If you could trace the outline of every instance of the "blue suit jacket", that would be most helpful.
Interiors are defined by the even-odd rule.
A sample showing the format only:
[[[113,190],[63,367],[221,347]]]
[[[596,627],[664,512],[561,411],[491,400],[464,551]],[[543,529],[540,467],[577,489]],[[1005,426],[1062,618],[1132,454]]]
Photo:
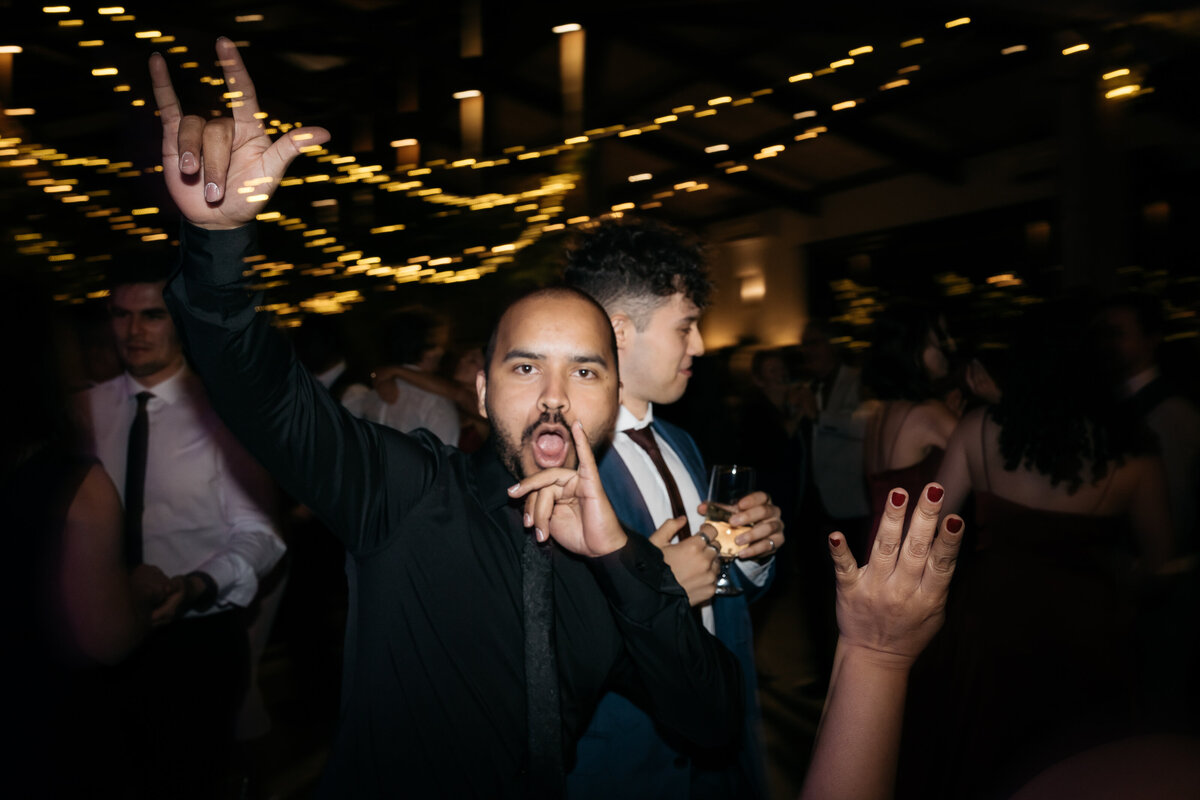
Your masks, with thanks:
[[[767,796],[760,731],[760,721],[748,604],[769,586],[774,570],[773,563],[765,585],[759,588],[743,578],[736,566],[730,572],[745,594],[714,598],[713,609],[716,635],[739,659],[744,677],[746,714],[741,747],[733,754],[719,754],[725,766],[718,770],[697,769],[693,758],[681,752],[680,743],[667,741],[648,715],[623,696],[611,692],[603,697],[577,749],[577,763],[568,778],[567,797],[574,800],[646,797],[667,800],[707,796],[733,798],[731,772],[741,771],[740,785],[750,784],[750,797],[763,798]],[[611,448],[599,464],[603,485],[620,521],[627,529],[647,535],[656,529],[639,489],[615,448]],[[707,478],[703,460],[692,438],[684,430],[656,418],[652,427],[682,459],[702,498],[707,494]]]

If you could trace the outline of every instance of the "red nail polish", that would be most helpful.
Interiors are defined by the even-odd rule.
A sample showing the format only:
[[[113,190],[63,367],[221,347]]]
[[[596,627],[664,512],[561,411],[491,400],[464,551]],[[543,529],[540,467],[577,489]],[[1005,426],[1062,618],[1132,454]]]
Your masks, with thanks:
[[[927,491],[927,496],[930,502],[939,502],[943,496],[944,490],[940,487],[934,486],[930,486]]]
[[[901,507],[904,503],[906,498],[902,492],[894,491],[891,495],[891,502],[894,507]]]
[[[956,517],[951,517],[946,519],[946,528],[949,533],[957,533],[962,529],[963,521]]]
[[[836,534],[832,534],[829,538],[830,545],[835,548],[839,548],[842,543],[841,537]]]

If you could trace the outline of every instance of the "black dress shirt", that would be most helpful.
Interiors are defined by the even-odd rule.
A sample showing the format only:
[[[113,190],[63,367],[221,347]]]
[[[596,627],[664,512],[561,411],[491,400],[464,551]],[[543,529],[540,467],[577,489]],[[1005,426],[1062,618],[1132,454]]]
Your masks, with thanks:
[[[214,233],[183,224],[180,268],[167,287],[167,299],[190,356],[225,422],[288,491],[312,509],[339,536],[351,556],[353,574],[341,724],[323,787],[326,797],[519,797],[528,792],[520,553],[524,532],[508,515],[506,488],[515,482],[490,445],[469,457],[422,430],[410,436],[352,417],[315,382],[255,308],[262,299],[249,293],[243,280],[243,258],[256,252],[253,226]],[[641,703],[658,722],[703,746],[722,746],[740,736],[742,698],[737,660],[693,620],[685,595],[653,545],[633,535],[623,549],[598,559],[581,558],[555,546],[555,628],[566,764],[602,692],[612,687]]]

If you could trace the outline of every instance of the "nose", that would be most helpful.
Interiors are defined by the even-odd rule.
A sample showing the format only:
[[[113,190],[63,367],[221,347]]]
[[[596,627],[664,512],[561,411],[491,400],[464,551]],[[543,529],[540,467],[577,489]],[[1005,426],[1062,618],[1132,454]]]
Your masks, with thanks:
[[[569,394],[567,388],[567,382],[564,376],[555,371],[548,371],[545,376],[539,401],[539,406],[542,411],[557,411],[564,414],[570,407]]]
[[[688,342],[688,354],[693,357],[703,355],[705,348],[702,336],[699,330],[698,326],[693,326],[690,332]]]

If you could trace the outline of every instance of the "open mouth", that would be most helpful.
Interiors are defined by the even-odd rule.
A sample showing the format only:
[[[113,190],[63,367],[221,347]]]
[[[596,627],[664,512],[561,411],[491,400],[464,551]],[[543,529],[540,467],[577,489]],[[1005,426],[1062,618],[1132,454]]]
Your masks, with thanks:
[[[533,458],[536,464],[541,468],[561,467],[565,464],[570,446],[570,439],[569,432],[562,424],[540,424],[533,432],[531,437]]]

